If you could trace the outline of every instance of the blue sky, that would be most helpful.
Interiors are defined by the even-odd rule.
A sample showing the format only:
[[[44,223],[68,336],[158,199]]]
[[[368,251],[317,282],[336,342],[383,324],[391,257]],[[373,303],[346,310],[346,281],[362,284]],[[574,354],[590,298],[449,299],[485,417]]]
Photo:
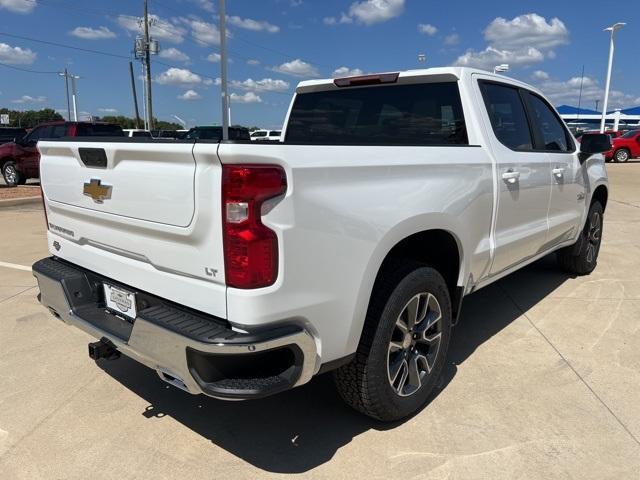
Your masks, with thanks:
[[[602,96],[609,41],[603,28],[620,20],[629,24],[618,33],[611,101],[613,108],[640,105],[640,67],[635,46],[640,30],[640,9],[632,2],[625,4],[586,0],[459,1],[409,0],[227,0],[231,91],[233,123],[274,127],[281,125],[296,83],[307,78],[459,64],[489,68],[498,63],[510,63],[511,75],[538,86],[557,104],[577,104],[581,70],[584,64],[583,106],[591,109]],[[142,0],[0,0],[0,78],[0,106],[22,109],[50,107],[66,112],[63,80],[53,73],[66,67],[79,76],[79,109],[85,114],[99,115],[114,114],[133,115],[127,63],[138,28],[137,18],[142,12]],[[151,14],[156,20],[151,32],[163,49],[152,65],[155,116],[169,121],[176,114],[191,125],[220,122],[217,0],[149,0]],[[64,48],[53,43],[107,53],[111,56]],[[422,52],[428,57],[424,65],[417,61]],[[141,98],[142,83],[138,80],[138,93]],[[141,72],[140,64],[135,62],[136,74]]]

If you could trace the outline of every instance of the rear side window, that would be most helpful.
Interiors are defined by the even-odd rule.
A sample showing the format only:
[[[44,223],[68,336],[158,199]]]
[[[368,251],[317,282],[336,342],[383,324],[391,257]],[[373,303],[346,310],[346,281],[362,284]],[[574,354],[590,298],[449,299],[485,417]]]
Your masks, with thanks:
[[[96,136],[101,137],[124,136],[122,128],[116,125],[88,124],[80,124],[77,126],[76,135],[79,136]]]
[[[437,145],[468,145],[467,135],[458,86],[455,82],[353,88],[298,94],[291,112],[286,135],[286,143],[310,144],[422,146]]]
[[[538,149],[548,151],[567,152],[573,149],[573,143],[570,139],[568,133],[557,116],[552,109],[548,106],[546,102],[536,95],[529,93],[528,96],[532,114],[535,120],[535,124],[539,132],[542,143]]]
[[[281,134],[281,132],[279,131],[271,131],[269,135],[270,136],[280,136]]]
[[[481,83],[482,90],[485,103],[495,135],[502,144],[513,150],[527,151],[532,150],[533,144],[530,130],[522,99],[517,88],[490,83]]]

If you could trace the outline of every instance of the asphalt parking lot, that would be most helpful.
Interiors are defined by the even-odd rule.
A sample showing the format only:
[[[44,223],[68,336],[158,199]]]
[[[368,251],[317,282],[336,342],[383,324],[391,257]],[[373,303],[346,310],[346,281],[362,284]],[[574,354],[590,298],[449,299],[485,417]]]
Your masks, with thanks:
[[[37,303],[35,283],[28,266],[47,255],[43,214],[39,204],[0,208],[0,479],[272,478],[286,473],[311,478],[506,478],[640,479],[640,244],[640,163],[610,165],[611,191],[604,225],[604,241],[597,270],[589,277],[571,278],[559,272],[551,256],[465,299],[463,318],[454,335],[449,360],[438,394],[424,411],[402,423],[385,426],[354,413],[341,403],[327,374],[294,391],[259,401],[228,403],[188,394],[163,383],[154,372],[127,359],[94,363],[86,353],[89,336],[56,320]]]

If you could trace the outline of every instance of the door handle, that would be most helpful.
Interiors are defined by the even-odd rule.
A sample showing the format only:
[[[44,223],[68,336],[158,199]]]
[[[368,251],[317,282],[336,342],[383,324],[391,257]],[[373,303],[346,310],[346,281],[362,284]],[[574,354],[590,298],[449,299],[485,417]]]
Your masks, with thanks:
[[[502,179],[508,183],[511,184],[515,184],[519,178],[520,176],[520,172],[509,169],[509,170],[503,173],[502,175]]]
[[[564,173],[565,169],[560,167],[557,167],[552,170],[553,175],[557,178],[562,178]]]

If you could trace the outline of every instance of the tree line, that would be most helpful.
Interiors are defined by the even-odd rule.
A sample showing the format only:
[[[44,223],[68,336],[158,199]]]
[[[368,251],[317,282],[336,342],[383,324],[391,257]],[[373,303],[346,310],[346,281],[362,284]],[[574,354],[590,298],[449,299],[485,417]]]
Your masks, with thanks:
[[[15,110],[7,108],[0,108],[0,114],[8,114],[10,122],[8,126],[13,127],[32,128],[41,123],[47,122],[64,120],[63,116],[52,108],[46,108],[38,110]],[[135,119],[120,115],[114,116],[93,117],[93,121],[98,121],[112,123],[119,125],[124,129],[130,129],[135,128]],[[180,124],[176,123],[154,119],[154,124],[156,129],[165,130],[176,130],[184,128]]]

